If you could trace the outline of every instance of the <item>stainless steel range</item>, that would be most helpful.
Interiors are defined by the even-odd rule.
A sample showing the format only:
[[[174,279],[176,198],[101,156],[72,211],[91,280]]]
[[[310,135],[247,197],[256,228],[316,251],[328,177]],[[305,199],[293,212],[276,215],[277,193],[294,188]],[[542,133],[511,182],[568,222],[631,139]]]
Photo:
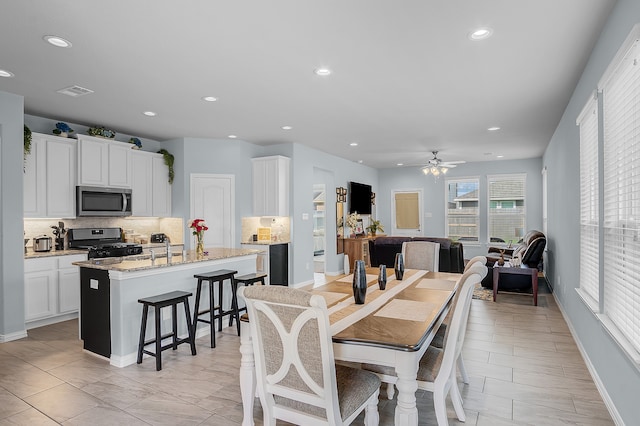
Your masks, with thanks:
[[[141,244],[128,243],[124,243],[122,237],[122,228],[77,228],[68,230],[69,248],[82,249],[88,249],[88,259],[96,258],[119,257],[141,254],[143,251]]]

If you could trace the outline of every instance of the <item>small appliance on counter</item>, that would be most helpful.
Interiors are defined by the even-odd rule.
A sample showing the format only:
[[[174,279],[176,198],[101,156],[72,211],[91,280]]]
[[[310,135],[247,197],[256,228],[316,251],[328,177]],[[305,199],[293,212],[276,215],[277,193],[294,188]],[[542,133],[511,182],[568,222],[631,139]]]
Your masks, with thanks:
[[[169,239],[167,235],[163,233],[153,233],[150,238],[150,242],[153,243],[164,243],[168,241]]]
[[[117,257],[142,254],[143,250],[141,244],[127,243],[123,242],[122,233],[122,228],[79,228],[68,230],[69,236],[69,248],[82,249],[88,249],[88,259],[94,258]]]
[[[33,238],[33,250],[36,252],[47,252],[51,251],[52,245],[52,238],[45,235],[41,235]]]

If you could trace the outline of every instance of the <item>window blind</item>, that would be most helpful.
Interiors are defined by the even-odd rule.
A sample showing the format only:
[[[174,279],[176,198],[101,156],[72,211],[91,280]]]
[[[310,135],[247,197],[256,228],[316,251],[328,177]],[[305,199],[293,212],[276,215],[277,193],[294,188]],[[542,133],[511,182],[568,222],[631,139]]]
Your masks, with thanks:
[[[604,230],[604,314],[636,351],[640,353],[640,150],[640,50],[636,39],[603,86],[604,166],[603,172],[604,186],[603,200],[604,204],[603,226]]]
[[[396,216],[396,229],[416,229],[420,228],[419,209],[419,196],[417,192],[412,193],[399,193],[395,194]]]
[[[479,179],[475,178],[471,179],[446,179],[446,194],[445,213],[447,228],[447,237],[463,241],[479,241]]]
[[[597,304],[599,300],[599,215],[598,166],[598,114],[597,101],[594,96],[585,106],[577,121],[580,133],[580,278],[579,282],[580,288]]]
[[[526,174],[506,174],[504,175],[492,175],[488,176],[488,194],[489,198],[488,229],[490,241],[518,242],[523,236],[526,229],[525,222],[525,196]],[[510,206],[506,209],[504,206]]]

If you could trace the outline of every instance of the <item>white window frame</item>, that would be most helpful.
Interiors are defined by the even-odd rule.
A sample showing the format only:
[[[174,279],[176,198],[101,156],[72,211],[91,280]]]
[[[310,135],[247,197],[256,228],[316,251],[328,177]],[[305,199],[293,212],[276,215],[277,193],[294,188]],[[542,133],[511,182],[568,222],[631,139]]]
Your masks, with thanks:
[[[593,312],[599,312],[600,290],[600,231],[601,227],[600,214],[600,160],[601,156],[599,152],[600,140],[599,133],[601,117],[598,110],[598,97],[595,91],[577,118],[576,123],[580,132],[580,272],[578,293]]]
[[[450,239],[449,233],[449,211],[448,207],[449,193],[449,187],[450,183],[476,183],[478,190],[478,203],[476,219],[477,227],[477,234],[478,238],[477,241],[472,241],[462,240],[463,244],[468,245],[480,245],[481,228],[480,213],[480,178],[475,176],[471,177],[449,178],[445,179],[445,201],[444,205],[445,215],[445,236]]]
[[[513,173],[509,174],[499,174],[487,175],[487,243],[492,246],[509,245],[512,243],[517,243],[518,238],[511,241],[505,239],[505,243],[490,242],[492,231],[491,222],[492,218],[491,209],[491,182],[499,180],[510,180],[521,179],[523,183],[523,206],[522,216],[523,220],[522,227],[522,235],[519,237],[522,238],[527,229],[527,217],[526,213],[527,199],[527,173]]]
[[[602,112],[600,133],[603,141],[601,151],[603,159],[599,162],[602,174],[600,204],[600,266],[600,300],[598,317],[605,328],[634,363],[640,367],[640,285],[639,281],[640,271],[637,260],[640,253],[640,203],[637,198],[640,194],[640,177],[637,171],[640,166],[640,135],[635,130],[640,123],[640,112],[638,106],[640,102],[640,24],[636,24],[598,83],[598,92],[602,93]]]

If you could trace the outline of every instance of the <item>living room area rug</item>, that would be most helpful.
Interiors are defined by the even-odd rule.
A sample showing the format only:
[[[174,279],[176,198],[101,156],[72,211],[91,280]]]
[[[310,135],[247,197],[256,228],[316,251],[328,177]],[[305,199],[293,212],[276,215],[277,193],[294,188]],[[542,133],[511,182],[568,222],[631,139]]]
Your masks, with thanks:
[[[531,304],[532,289],[527,290],[529,291],[500,291],[498,294],[498,302],[516,304]],[[550,289],[544,277],[540,276],[538,280],[538,306],[546,306],[546,299],[544,296],[551,293]],[[493,302],[493,290],[488,288],[484,288],[481,284],[477,284],[473,294],[473,299]]]

